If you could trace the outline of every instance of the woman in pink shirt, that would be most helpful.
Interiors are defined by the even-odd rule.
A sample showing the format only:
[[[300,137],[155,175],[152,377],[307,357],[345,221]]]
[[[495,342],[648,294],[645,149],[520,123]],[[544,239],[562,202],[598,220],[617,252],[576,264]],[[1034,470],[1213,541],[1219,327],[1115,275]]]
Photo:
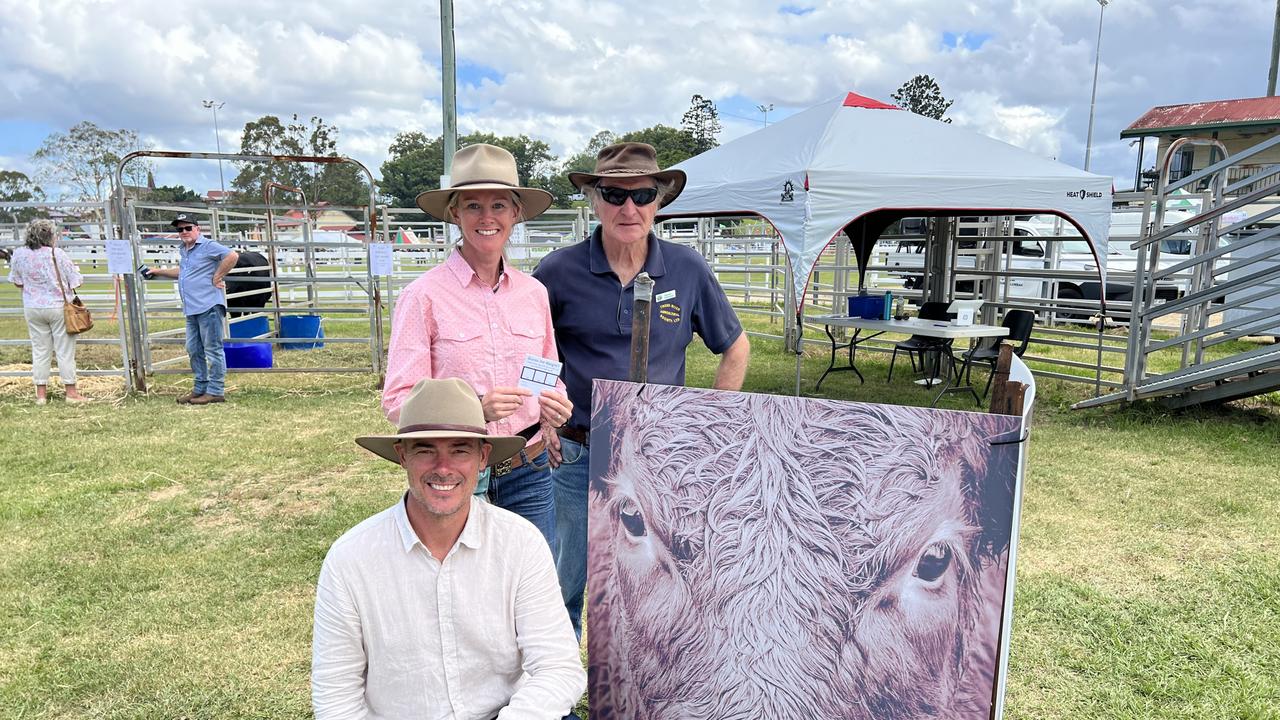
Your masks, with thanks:
[[[64,387],[67,402],[84,402],[89,400],[77,392],[76,382],[75,339],[66,332],[62,307],[72,290],[82,284],[83,278],[75,264],[64,251],[53,246],[59,230],[53,221],[38,218],[28,223],[25,233],[25,246],[15,250],[10,261],[10,281],[21,289],[25,317],[32,346],[32,362],[37,404],[44,405],[47,401],[47,389],[52,357],[56,354],[60,378]]]
[[[457,377],[467,382],[480,396],[489,434],[524,436],[526,449],[508,462],[492,468],[485,491],[494,504],[517,513],[534,523],[555,549],[555,506],[546,441],[555,442],[554,429],[567,421],[573,407],[562,391],[544,391],[537,397],[518,385],[527,354],[558,361],[547,293],[538,281],[504,262],[504,249],[514,225],[542,214],[551,204],[551,195],[545,191],[520,187],[514,157],[502,148],[479,143],[458,151],[453,161],[451,187],[419,194],[416,204],[428,214],[459,226],[463,238],[444,263],[423,274],[403,291],[395,305],[382,404],[389,421],[398,421],[400,406],[420,379]]]

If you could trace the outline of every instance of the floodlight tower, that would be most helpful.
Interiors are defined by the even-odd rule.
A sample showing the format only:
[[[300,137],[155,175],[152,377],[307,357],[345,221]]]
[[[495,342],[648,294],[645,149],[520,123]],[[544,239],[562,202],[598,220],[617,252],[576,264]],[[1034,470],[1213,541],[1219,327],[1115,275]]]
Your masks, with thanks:
[[[764,117],[764,126],[767,127],[768,125],[768,113],[774,109],[774,104],[761,104],[756,106],[757,110],[763,113]]]
[[[225,102],[218,102],[214,100],[203,100],[202,104],[204,108],[212,110],[215,129],[215,141],[217,152],[221,155],[220,140],[220,135],[217,118],[217,111],[225,106]],[[218,163],[219,168],[220,190],[222,194],[219,199],[225,203],[225,185],[223,173],[223,165],[220,157]]]

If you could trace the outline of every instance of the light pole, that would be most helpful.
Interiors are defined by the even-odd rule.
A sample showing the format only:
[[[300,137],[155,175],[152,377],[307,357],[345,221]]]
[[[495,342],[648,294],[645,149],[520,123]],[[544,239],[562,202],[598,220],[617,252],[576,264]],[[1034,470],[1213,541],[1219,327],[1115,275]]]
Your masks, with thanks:
[[[1267,96],[1276,96],[1277,76],[1277,65],[1280,60],[1280,0],[1277,0],[1277,5],[1275,19],[1273,26],[1273,36],[1271,62],[1268,80],[1268,87]]]
[[[1084,170],[1088,171],[1090,167],[1092,136],[1093,132],[1099,62],[1104,12],[1110,0],[1096,0],[1100,6],[1098,34],[1095,52],[1095,60],[1087,136],[1084,163]]]
[[[442,183],[451,176],[452,160],[457,148],[456,73],[456,58],[454,42],[453,0],[440,0],[442,57],[442,82],[443,174]]]
[[[225,102],[217,102],[213,100],[204,100],[202,103],[204,108],[213,110],[213,119],[215,127],[215,140],[217,151],[221,155],[220,140],[220,136],[217,119],[217,111],[225,105]],[[225,202],[225,185],[223,175],[222,161],[220,157],[218,163],[219,167],[220,189],[222,194],[219,198],[220,202]]]
[[[761,104],[756,106],[757,110],[763,113],[764,117],[764,126],[767,127],[768,125],[768,113],[774,109],[774,104]]]

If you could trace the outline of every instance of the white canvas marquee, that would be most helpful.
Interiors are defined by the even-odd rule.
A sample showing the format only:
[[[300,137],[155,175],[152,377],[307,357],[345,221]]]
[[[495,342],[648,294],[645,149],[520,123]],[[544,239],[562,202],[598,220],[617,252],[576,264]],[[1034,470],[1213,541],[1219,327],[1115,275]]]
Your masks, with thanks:
[[[661,217],[757,214],[768,220],[780,233],[794,274],[793,292],[799,309],[810,274],[822,250],[848,225],[879,211],[917,211],[921,214],[1056,214],[1071,222],[1092,245],[1103,276],[1111,212],[1112,178],[1088,173],[965,129],[914,114],[850,92],[674,166],[687,172],[688,184],[677,200],[662,210]]]

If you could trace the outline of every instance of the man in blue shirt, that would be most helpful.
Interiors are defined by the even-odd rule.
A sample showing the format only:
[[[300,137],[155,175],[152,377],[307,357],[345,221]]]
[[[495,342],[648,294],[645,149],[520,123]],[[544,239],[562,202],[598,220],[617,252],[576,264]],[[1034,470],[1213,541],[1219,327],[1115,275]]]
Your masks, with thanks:
[[[182,213],[169,223],[178,231],[181,242],[179,247],[180,263],[178,268],[143,269],[142,274],[147,279],[158,276],[177,280],[186,323],[186,348],[195,378],[192,392],[177,399],[178,404],[204,405],[225,402],[224,385],[226,366],[223,348],[223,319],[226,313],[225,276],[236,265],[239,255],[227,247],[200,234],[198,222],[194,214]]]
[[[574,407],[571,418],[560,431],[560,466],[553,470],[557,515],[557,569],[566,605],[576,633],[581,636],[581,613],[586,577],[587,504],[591,383],[594,378],[624,380],[629,377],[634,278],[643,270],[654,280],[647,381],[671,385],[684,385],[686,349],[697,332],[710,351],[721,356],[714,383],[716,389],[739,390],[750,358],[749,342],[733,309],[703,257],[690,248],[661,240],[651,231],[658,209],[674,200],[686,184],[681,170],[659,171],[653,146],[642,143],[618,143],[600,151],[594,173],[569,173],[569,180],[586,195],[601,223],[587,241],[550,253],[532,274],[547,287],[558,348],[564,364],[563,379]]]

